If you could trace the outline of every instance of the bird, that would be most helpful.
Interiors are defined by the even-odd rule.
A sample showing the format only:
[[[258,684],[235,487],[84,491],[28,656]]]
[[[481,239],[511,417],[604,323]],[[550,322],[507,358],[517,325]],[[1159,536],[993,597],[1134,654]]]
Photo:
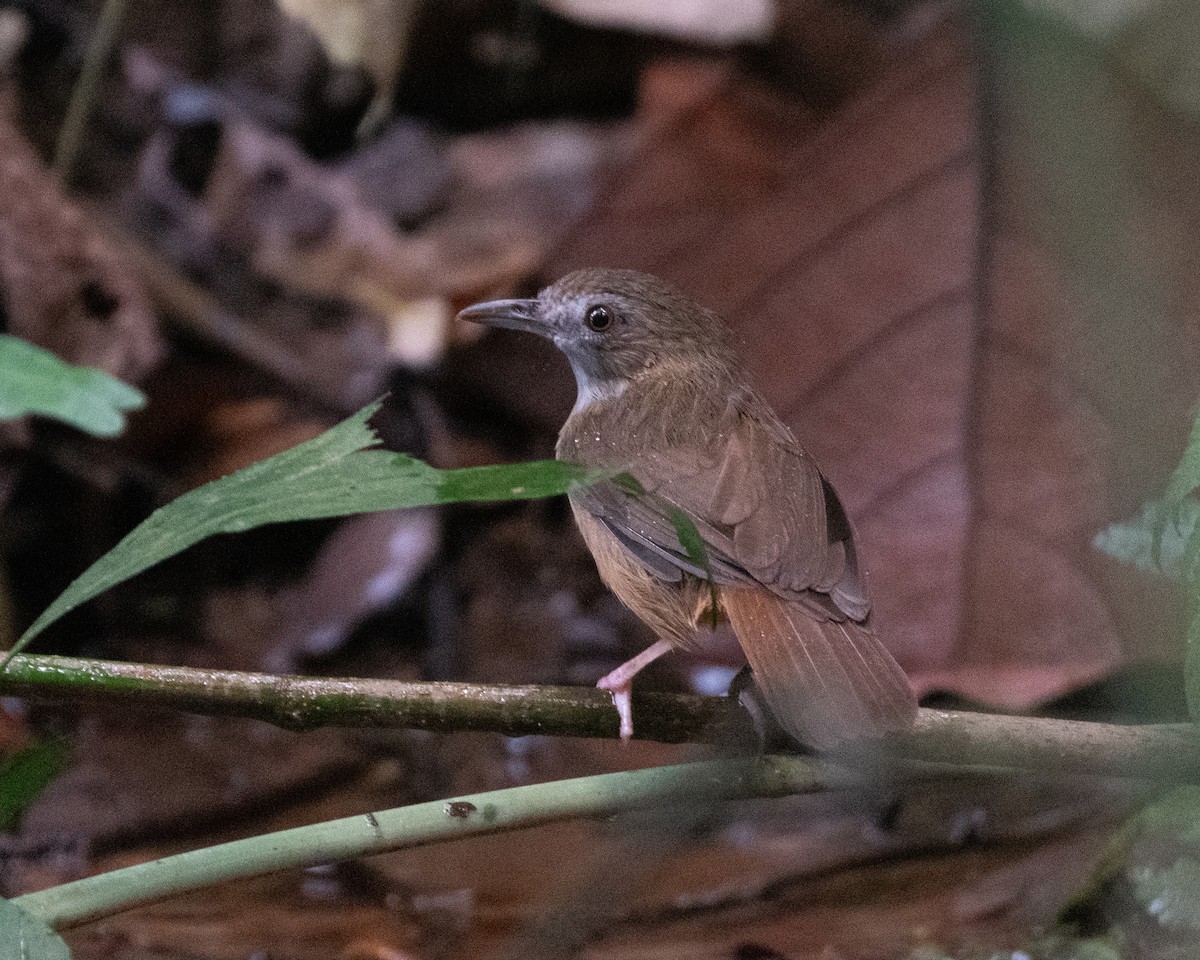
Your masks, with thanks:
[[[624,741],[634,734],[631,693],[635,674],[669,650],[696,648],[719,621],[731,624],[763,697],[781,728],[805,745],[821,750],[906,729],[915,721],[917,703],[906,676],[874,631],[866,579],[851,523],[835,489],[748,378],[723,320],[660,279],[632,270],[591,268],[571,272],[532,297],[484,302],[460,311],[460,319],[547,337],[565,354],[576,379],[577,398],[556,442],[556,458],[609,472],[598,482],[577,484],[567,493],[574,519],[607,587],[652,630],[657,641],[597,682],[612,695]]]

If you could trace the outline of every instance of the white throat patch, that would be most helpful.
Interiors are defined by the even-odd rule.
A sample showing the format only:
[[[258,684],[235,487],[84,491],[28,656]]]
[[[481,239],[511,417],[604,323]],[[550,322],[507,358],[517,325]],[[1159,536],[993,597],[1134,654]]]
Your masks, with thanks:
[[[627,387],[626,381],[595,381],[580,370],[575,370],[577,385],[577,398],[571,412],[573,416],[588,408],[595,402],[613,399],[620,396]]]

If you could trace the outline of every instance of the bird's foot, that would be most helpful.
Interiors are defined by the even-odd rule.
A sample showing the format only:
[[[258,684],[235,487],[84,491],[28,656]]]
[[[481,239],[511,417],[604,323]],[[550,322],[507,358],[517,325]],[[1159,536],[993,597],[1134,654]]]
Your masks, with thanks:
[[[761,691],[755,683],[752,669],[745,665],[735,676],[729,685],[728,696],[738,702],[745,711],[750,722],[732,736],[756,752],[792,752],[806,749],[802,743],[783,729],[769,707]]]
[[[633,735],[633,729],[631,694],[633,678],[645,667],[671,649],[671,644],[664,640],[660,640],[603,677],[597,683],[598,688],[608,690],[612,696],[612,701],[620,719],[620,734],[622,741],[627,743]]]
[[[620,722],[619,731],[622,742],[627,743],[633,737],[632,703],[631,699],[632,687],[632,680],[624,675],[623,668],[619,668],[597,681],[596,687],[606,690],[610,693],[613,705],[617,711]]]

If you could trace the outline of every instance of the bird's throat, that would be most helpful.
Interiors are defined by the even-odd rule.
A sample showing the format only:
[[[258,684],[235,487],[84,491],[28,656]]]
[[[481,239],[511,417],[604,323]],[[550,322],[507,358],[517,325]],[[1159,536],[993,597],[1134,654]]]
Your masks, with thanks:
[[[577,398],[571,412],[572,417],[586,410],[596,403],[612,400],[622,395],[628,386],[628,381],[623,379],[600,379],[579,365],[572,363],[577,385]]]

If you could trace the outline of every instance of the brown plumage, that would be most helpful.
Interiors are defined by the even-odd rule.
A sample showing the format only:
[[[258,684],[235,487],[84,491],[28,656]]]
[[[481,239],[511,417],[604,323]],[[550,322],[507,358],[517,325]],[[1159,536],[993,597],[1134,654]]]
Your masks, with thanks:
[[[500,301],[464,310],[467,319],[536,332],[553,340],[571,360],[580,396],[558,439],[558,458],[599,467],[624,469],[637,480],[637,488],[611,481],[575,489],[569,497],[577,523],[607,585],[661,638],[658,644],[603,679],[622,715],[622,735],[631,734],[628,693],[631,676],[666,649],[692,646],[704,624],[712,622],[714,588],[721,614],[728,618],[754,671],[755,679],[783,728],[817,748],[908,727],[917,706],[903,673],[871,629],[869,603],[850,525],[835,492],[764,399],[749,386],[718,318],[653,277],[628,271],[586,270],[570,274],[531,300]],[[707,572],[680,541],[678,511],[689,517],[705,543]]]

